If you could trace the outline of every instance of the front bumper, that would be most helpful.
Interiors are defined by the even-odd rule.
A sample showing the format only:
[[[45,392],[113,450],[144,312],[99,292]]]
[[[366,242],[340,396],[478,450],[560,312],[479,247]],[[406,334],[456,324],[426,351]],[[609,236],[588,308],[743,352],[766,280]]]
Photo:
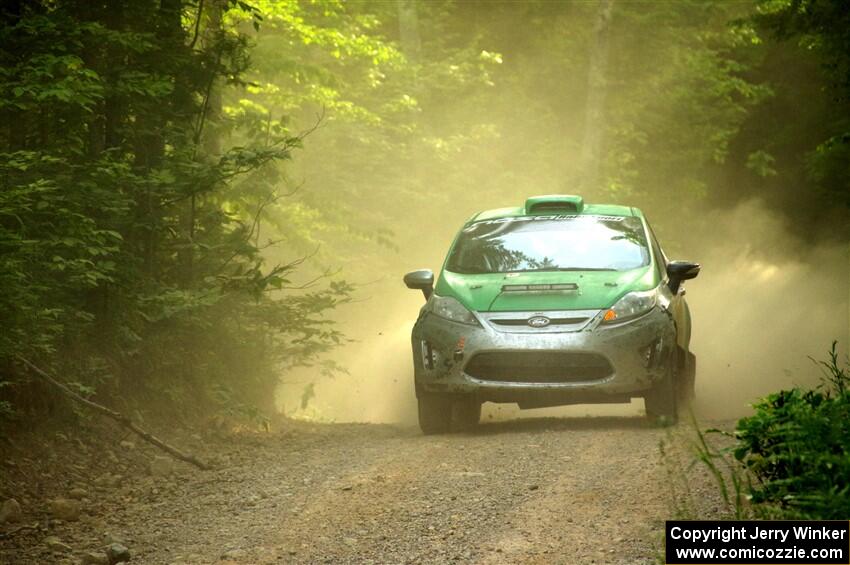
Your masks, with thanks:
[[[475,313],[480,327],[448,321],[424,310],[413,329],[412,340],[417,394],[424,392],[474,395],[481,401],[514,402],[525,408],[584,403],[629,402],[631,398],[641,396],[663,377],[676,343],[674,322],[668,312],[657,307],[638,319],[614,325],[600,324],[602,311]],[[563,325],[536,329],[518,322],[540,315],[564,321]]]

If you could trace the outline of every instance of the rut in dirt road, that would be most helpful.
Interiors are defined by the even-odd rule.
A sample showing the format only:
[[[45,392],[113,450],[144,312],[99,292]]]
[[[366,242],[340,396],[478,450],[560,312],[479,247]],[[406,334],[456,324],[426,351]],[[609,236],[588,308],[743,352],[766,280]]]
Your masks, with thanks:
[[[686,426],[671,430],[649,427],[641,418],[532,419],[482,425],[474,434],[423,436],[416,429],[379,425],[324,425],[288,423],[279,434],[232,438],[224,443],[204,443],[221,468],[208,474],[184,470],[175,478],[135,478],[90,500],[87,520],[55,526],[51,532],[70,544],[78,554],[99,546],[104,530],[114,533],[132,549],[134,562],[149,564],[194,563],[539,563],[655,563],[659,555],[664,519],[672,517],[673,495],[658,443],[687,435]],[[0,541],[0,560],[4,563],[79,563],[77,555],[53,555],[35,537]]]

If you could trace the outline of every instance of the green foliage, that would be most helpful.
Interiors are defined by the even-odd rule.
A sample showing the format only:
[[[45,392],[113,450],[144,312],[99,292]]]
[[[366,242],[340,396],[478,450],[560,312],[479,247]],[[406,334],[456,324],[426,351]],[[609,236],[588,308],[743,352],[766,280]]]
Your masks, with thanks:
[[[605,197],[624,202],[640,201],[658,216],[681,213],[682,207],[698,206],[710,195],[712,176],[724,166],[730,155],[730,145],[738,134],[750,111],[772,94],[769,86],[753,80],[749,72],[756,61],[742,46],[741,32],[729,23],[745,8],[740,4],[723,2],[667,3],[650,12],[635,4],[621,4],[611,31],[613,44],[609,72],[613,84],[629,84],[628,88],[613,88],[608,103],[607,157],[603,168]],[[646,45],[639,37],[652,37]],[[640,45],[638,49],[628,49],[627,45]]]
[[[286,172],[303,189],[293,196],[298,206],[270,204],[266,228],[284,236],[304,254],[318,250],[316,260],[365,278],[367,270],[386,266],[387,250],[400,250],[397,213],[389,202],[401,203],[409,212],[427,214],[457,198],[459,194],[433,189],[442,166],[456,172],[459,151],[490,135],[480,124],[480,114],[449,121],[441,113],[446,100],[459,100],[492,89],[492,73],[501,64],[498,54],[484,50],[471,32],[466,39],[447,29],[461,13],[451,2],[416,3],[422,40],[420,49],[407,49],[401,43],[397,2],[344,3],[330,0],[315,2],[257,2],[266,18],[256,38],[255,67],[249,75],[252,83],[245,94],[225,98],[225,114],[252,124],[259,130],[270,127],[314,128],[318,116],[323,116],[319,128],[306,139],[305,150]],[[257,190],[256,178],[246,178]],[[279,180],[260,180],[278,186]]]
[[[795,388],[771,394],[754,405],[755,414],[739,420],[734,434],[714,429],[703,432],[697,430],[696,454],[698,459],[711,473],[729,510],[733,511],[736,519],[751,517],[766,519],[845,519],[850,513],[850,375],[847,368],[840,365],[834,342],[827,361],[818,363],[824,370],[823,384],[814,390]],[[708,434],[719,434],[727,437],[732,444],[719,448],[707,440]]]
[[[767,513],[784,518],[827,519],[845,519],[850,513],[850,375],[838,363],[834,343],[829,362],[824,363],[827,375],[823,386],[818,390],[791,389],[772,394],[755,405],[756,414],[739,421],[736,432],[738,443],[734,451],[735,456],[757,480],[750,489],[752,503],[763,507]]]
[[[711,443],[708,438],[709,434],[729,435],[717,429],[711,429],[704,432],[697,427],[694,421],[697,440],[694,447],[698,462],[706,467],[717,485],[726,508],[734,513],[734,519],[745,519],[750,517],[751,509],[747,504],[747,495],[744,487],[749,484],[749,478],[740,468],[730,456],[728,448],[718,448]]]
[[[758,57],[749,74],[752,79],[770,84],[772,96],[750,112],[732,146],[733,151],[747,156],[744,167],[762,178],[751,180],[752,192],[762,195],[779,210],[794,206],[799,213],[815,215],[825,206],[850,207],[850,183],[846,165],[850,156],[850,4],[841,0],[757,0],[752,12],[742,24],[753,41],[745,49]],[[801,231],[808,229],[804,222],[795,221]],[[736,197],[740,197],[738,186],[729,190]],[[741,181],[749,176],[740,174]]]
[[[823,209],[825,202],[849,203],[848,4],[837,0],[776,0],[639,3],[614,3],[600,121],[587,121],[597,5],[586,2],[497,2],[486,4],[453,1],[121,0],[105,5],[82,0],[29,0],[13,3],[0,14],[0,314],[1,401],[25,409],[38,393],[12,359],[23,354],[102,396],[166,396],[177,403],[241,406],[268,403],[279,373],[297,364],[317,365],[321,355],[344,340],[326,316],[353,291],[329,275],[333,267],[365,281],[398,270],[400,249],[422,251],[423,230],[398,229],[400,212],[407,226],[428,226],[427,237],[443,242],[468,214],[489,204],[515,203],[530,193],[585,191],[586,198],[636,204],[652,211],[658,232],[674,232],[665,222],[706,206],[761,195],[781,209]],[[598,183],[581,186],[581,156],[588,129],[601,131]]]
[[[318,261],[342,266],[365,280],[376,265],[397,268],[398,256],[391,252],[416,246],[421,234],[398,231],[396,211],[401,206],[413,225],[434,225],[433,237],[446,241],[455,225],[485,205],[507,205],[530,193],[583,192],[589,200],[622,202],[652,209],[658,231],[670,231],[664,219],[701,206],[720,189],[718,180],[727,169],[740,166],[749,178],[774,178],[779,170],[769,147],[748,147],[740,159],[736,142],[753,111],[772,97],[771,81],[752,72],[761,64],[760,39],[752,24],[732,26],[730,21],[751,15],[755,5],[724,2],[682,2],[654,4],[616,3],[612,17],[602,122],[586,126],[603,130],[599,182],[593,187],[579,183],[588,99],[588,69],[594,45],[595,3],[572,2],[499,2],[486,6],[456,2],[287,2],[258,3],[266,17],[256,38],[255,63],[247,93],[225,99],[225,113],[261,129],[267,126],[312,127],[318,114],[325,118],[287,172],[307,187],[294,196],[298,206],[269,207],[269,227],[284,233],[304,254],[319,247]],[[403,5],[416,16],[403,18]]]
[[[3,11],[0,33],[0,109],[4,125],[0,130],[0,314],[0,367],[2,412],[36,410],[39,391],[14,360],[19,354],[55,372],[87,396],[168,399],[183,406],[221,405],[222,389],[244,415],[259,407],[269,409],[281,370],[312,361],[343,340],[322,315],[347,299],[352,289],[341,281],[307,292],[290,285],[299,261],[267,266],[257,231],[264,211],[261,205],[277,177],[270,164],[288,160],[301,141],[282,127],[252,128],[250,122],[223,114],[220,101],[225,90],[244,88],[244,74],[249,65],[247,35],[233,22],[232,13],[257,25],[263,17],[246,2],[114,2],[107,7],[80,0],[23,2]],[[264,175],[270,182],[251,192],[239,179]]]

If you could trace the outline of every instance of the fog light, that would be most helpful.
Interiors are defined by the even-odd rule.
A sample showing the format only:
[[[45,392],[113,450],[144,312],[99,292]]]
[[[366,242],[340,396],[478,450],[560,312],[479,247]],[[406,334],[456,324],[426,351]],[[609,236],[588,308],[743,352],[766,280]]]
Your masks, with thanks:
[[[421,343],[422,358],[424,367],[429,370],[433,370],[437,363],[437,353],[429,342],[423,339]]]
[[[651,364],[653,351],[654,349],[652,345],[650,345],[640,349],[640,354],[643,360],[643,364],[645,368],[649,368]]]

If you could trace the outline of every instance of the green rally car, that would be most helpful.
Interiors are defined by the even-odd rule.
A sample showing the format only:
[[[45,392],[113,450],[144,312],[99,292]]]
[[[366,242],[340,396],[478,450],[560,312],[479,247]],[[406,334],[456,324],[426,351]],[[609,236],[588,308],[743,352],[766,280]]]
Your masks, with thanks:
[[[403,278],[407,287],[422,290],[427,300],[412,331],[415,386],[420,426],[424,433],[437,433],[466,428],[479,422],[482,402],[516,403],[523,409],[582,403],[620,403],[643,397],[648,417],[673,422],[679,410],[694,396],[695,357],[689,350],[691,322],[682,282],[697,276],[701,267],[696,263],[668,260],[642,212],[634,207],[585,204],[580,196],[554,195],[528,198],[523,206],[491,210],[476,214],[465,223],[452,244],[435,287],[433,272],[426,269],[410,272]]]

